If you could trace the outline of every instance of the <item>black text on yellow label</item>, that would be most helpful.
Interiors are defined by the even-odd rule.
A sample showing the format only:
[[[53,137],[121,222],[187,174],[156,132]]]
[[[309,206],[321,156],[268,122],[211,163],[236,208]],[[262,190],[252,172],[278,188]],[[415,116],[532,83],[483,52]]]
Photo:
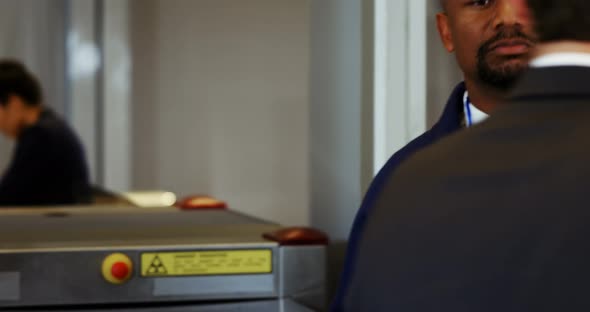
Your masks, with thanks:
[[[272,251],[267,249],[260,250],[232,250],[210,251],[174,252],[165,252],[143,253],[141,256],[141,275],[144,277],[162,277],[185,276],[217,275],[246,274],[265,274],[272,273]]]

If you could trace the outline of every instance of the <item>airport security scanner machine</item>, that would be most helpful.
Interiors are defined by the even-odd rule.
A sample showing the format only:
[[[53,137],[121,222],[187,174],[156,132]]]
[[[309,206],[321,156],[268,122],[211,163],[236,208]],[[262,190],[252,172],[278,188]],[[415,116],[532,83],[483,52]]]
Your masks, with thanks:
[[[179,312],[192,311],[290,312],[321,311],[325,306],[325,246],[328,239],[320,232],[305,228],[284,229],[277,225],[227,210],[210,210],[188,211],[172,208],[143,209],[134,207],[77,207],[67,208],[0,210],[0,311],[111,311]]]

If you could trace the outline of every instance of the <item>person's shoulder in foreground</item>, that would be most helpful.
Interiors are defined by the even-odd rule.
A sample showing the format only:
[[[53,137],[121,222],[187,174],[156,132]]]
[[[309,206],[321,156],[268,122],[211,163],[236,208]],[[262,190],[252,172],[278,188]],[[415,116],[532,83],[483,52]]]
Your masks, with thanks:
[[[587,187],[590,182],[590,145],[581,143],[590,133],[590,90],[586,85],[590,75],[590,32],[576,32],[590,27],[584,16],[590,14],[590,2],[573,0],[529,0],[539,24],[539,36],[542,43],[538,51],[547,55],[534,59],[533,66],[517,85],[511,101],[482,125],[452,136],[420,152],[403,164],[387,183],[370,219],[360,245],[358,270],[346,300],[346,311],[584,311],[590,310],[590,303],[587,299],[587,282],[590,272],[586,265],[590,260],[590,248],[585,247],[590,234]],[[551,44],[554,40],[583,41],[582,45],[570,42]]]
[[[382,191],[384,183],[391,174],[407,159],[421,149],[434,143],[444,137],[458,130],[462,127],[463,112],[463,96],[465,92],[465,87],[464,83],[460,83],[455,88],[448,100],[442,115],[438,122],[428,131],[413,140],[401,149],[392,155],[373,180],[368,190],[363,199],[363,203],[357,212],[349,235],[346,258],[338,291],[331,305],[331,311],[340,311],[342,308],[341,304],[349,282],[353,274],[353,268],[355,264],[358,240],[364,228],[365,222],[371,211],[376,199]]]
[[[370,187],[366,194],[361,207],[357,213],[357,219],[364,219],[368,213],[374,197],[380,193],[383,180],[388,177],[407,159],[420,150],[430,145],[462,128],[463,118],[463,97],[465,90],[465,83],[459,83],[455,88],[448,99],[441,117],[433,127],[410,142],[391,156],[379,172],[372,182]],[[355,229],[353,226],[353,233]]]
[[[567,299],[586,300],[586,281],[590,276],[590,270],[584,269],[590,258],[590,248],[585,248],[590,231],[590,199],[587,195],[587,186],[590,182],[590,146],[580,144],[580,139],[590,136],[590,90],[584,95],[577,93],[576,99],[562,104],[569,105],[567,111],[554,107],[555,102],[516,100],[512,109],[498,113],[480,126],[452,136],[418,153],[402,165],[385,187],[368,222],[360,243],[357,273],[348,294],[346,311],[436,311],[442,308],[454,311],[555,311],[574,303]],[[549,72],[545,79],[559,77],[556,72]],[[585,74],[590,79],[590,68]]]

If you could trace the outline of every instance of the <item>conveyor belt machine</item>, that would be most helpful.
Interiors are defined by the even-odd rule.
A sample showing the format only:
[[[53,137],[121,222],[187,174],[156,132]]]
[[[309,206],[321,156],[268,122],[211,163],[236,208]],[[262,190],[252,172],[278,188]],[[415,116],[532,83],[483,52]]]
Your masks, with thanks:
[[[253,312],[282,311],[288,312],[319,311],[324,303],[325,261],[325,238],[319,232],[300,230],[282,231],[280,226],[226,210],[182,211],[174,208],[150,209],[105,207],[16,210],[0,211],[0,309],[20,311],[138,311],[157,312],[214,311],[218,312],[233,311]]]

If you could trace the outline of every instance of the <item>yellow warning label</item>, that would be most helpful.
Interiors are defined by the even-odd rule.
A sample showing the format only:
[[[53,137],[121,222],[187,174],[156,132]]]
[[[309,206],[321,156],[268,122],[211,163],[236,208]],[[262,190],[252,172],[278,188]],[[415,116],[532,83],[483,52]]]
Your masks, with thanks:
[[[141,275],[144,277],[163,277],[186,276],[219,275],[244,274],[263,274],[272,273],[272,251],[267,249],[262,250],[230,250],[208,251],[144,253],[141,256]]]

